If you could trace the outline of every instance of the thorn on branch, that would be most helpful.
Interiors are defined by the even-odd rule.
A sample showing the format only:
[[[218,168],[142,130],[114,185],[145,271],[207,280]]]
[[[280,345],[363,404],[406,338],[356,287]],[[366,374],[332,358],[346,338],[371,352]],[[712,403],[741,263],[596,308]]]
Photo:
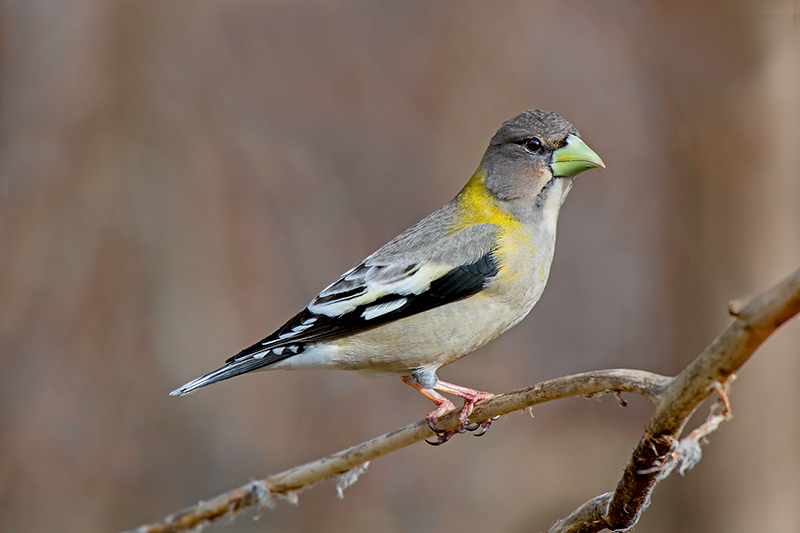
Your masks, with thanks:
[[[729,314],[743,320],[748,319],[752,314],[749,309],[748,309],[753,299],[752,297],[741,297],[729,301]]]
[[[621,391],[613,391],[621,407],[627,407],[628,403],[627,402],[623,397]]]

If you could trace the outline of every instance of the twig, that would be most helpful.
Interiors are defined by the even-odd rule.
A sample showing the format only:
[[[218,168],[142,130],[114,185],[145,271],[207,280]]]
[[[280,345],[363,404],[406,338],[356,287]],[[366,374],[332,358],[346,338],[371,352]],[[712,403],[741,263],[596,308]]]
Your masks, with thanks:
[[[604,529],[625,530],[633,526],[648,503],[653,487],[681,461],[680,444],[691,439],[696,443],[717,427],[730,414],[726,406],[721,419],[712,418],[682,442],[678,438],[690,416],[705,398],[715,390],[720,392],[727,406],[726,383],[770,334],[800,311],[800,269],[794,275],[772,289],[743,303],[731,303],[730,309],[735,311],[739,318],[678,376],[671,378],[643,371],[621,369],[590,372],[555,379],[478,402],[470,419],[474,423],[560,398],[606,392],[625,392],[643,395],[654,404],[656,411],[636,449],[615,492],[605,494],[591,500],[551,528],[551,533],[596,532]],[[326,457],[253,482],[215,498],[166,517],[162,521],[132,530],[142,533],[162,533],[192,530],[234,515],[247,507],[271,507],[275,499],[282,498],[295,503],[297,491],[333,476],[345,476],[337,487],[342,489],[352,483],[369,461],[420,441],[435,436],[426,421],[420,421]],[[445,431],[455,429],[458,424],[458,409],[441,418],[437,428]]]
[[[665,475],[667,466],[681,447],[678,439],[690,417],[703,401],[715,390],[719,392],[725,405],[725,418],[730,416],[727,400],[727,383],[770,334],[800,311],[800,269],[787,279],[758,296],[732,301],[729,305],[730,312],[737,318],[732,325],[719,336],[685,369],[668,385],[659,398],[654,415],[634,452],[610,501],[606,494],[596,497],[581,508],[593,509],[593,513],[574,514],[558,522],[550,529],[550,533],[596,532],[604,530],[625,531],[633,527],[648,504],[654,487]],[[710,418],[704,425],[698,440],[714,430],[722,420]]]
[[[142,526],[135,531],[142,533],[163,533],[185,531],[220,520],[251,506],[268,507],[274,499],[288,496],[292,499],[297,491],[332,476],[340,475],[374,459],[410,445],[435,436],[425,419],[334,454],[251,483],[207,501],[168,516],[159,522]],[[632,370],[607,370],[584,373],[550,380],[536,385],[493,397],[477,404],[471,418],[474,423],[546,402],[572,396],[589,395],[609,391],[636,393],[647,397],[657,405],[657,399],[672,379],[648,372]],[[443,430],[454,430],[458,424],[458,409],[442,417],[437,427]]]

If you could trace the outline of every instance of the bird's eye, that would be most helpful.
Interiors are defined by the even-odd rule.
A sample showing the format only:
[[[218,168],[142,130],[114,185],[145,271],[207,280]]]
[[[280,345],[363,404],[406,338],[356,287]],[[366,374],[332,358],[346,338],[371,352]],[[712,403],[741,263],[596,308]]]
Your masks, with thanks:
[[[542,145],[541,141],[537,138],[529,138],[524,143],[525,148],[532,152],[537,152],[542,149]]]

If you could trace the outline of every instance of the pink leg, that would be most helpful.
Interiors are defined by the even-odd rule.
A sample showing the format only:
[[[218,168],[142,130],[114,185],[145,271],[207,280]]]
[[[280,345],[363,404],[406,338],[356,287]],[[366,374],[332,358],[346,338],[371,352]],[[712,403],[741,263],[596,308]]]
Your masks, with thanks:
[[[469,417],[473,411],[476,402],[493,397],[493,393],[479,391],[446,382],[439,381],[435,388],[438,390],[456,395],[464,399],[464,405],[459,416],[459,421],[464,428],[470,427],[470,422]],[[488,425],[485,426],[488,430]]]
[[[426,419],[433,430],[438,432],[435,426],[439,418],[447,412],[456,408],[452,401],[443,396],[431,388],[426,388],[420,384],[410,376],[404,376],[401,378],[403,382],[419,391],[436,404],[437,407],[426,416]]]
[[[492,420],[488,420],[478,425],[471,425],[469,417],[473,411],[475,403],[484,399],[491,398],[495,394],[479,391],[445,382],[439,381],[435,387],[436,389],[456,395],[464,399],[464,405],[459,416],[459,421],[461,426],[458,430],[441,433],[436,427],[439,417],[456,408],[452,402],[432,388],[426,388],[410,376],[402,376],[403,382],[419,391],[436,404],[437,408],[429,413],[426,418],[431,429],[439,435],[439,439],[436,443],[428,442],[436,445],[444,443],[457,433],[462,432],[466,429],[473,431],[479,427],[483,429],[476,436],[483,435],[490,425]]]

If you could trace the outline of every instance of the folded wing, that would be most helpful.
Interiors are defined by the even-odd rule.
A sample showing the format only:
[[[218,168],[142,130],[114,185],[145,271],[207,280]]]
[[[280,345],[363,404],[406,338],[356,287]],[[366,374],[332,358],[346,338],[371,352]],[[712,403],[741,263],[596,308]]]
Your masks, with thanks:
[[[492,250],[471,263],[454,267],[439,264],[379,265],[369,266],[363,263],[347,273],[320,293],[306,308],[269,336],[230,358],[229,363],[248,357],[263,354],[263,364],[271,364],[301,352],[302,345],[340,337],[429,310],[474,294],[482,290],[486,283],[499,272]]]

